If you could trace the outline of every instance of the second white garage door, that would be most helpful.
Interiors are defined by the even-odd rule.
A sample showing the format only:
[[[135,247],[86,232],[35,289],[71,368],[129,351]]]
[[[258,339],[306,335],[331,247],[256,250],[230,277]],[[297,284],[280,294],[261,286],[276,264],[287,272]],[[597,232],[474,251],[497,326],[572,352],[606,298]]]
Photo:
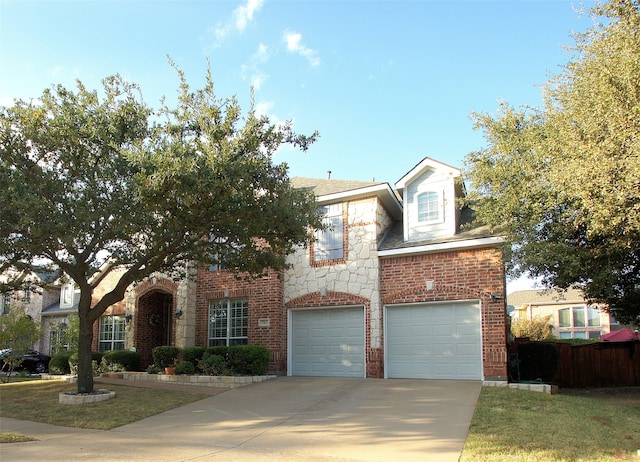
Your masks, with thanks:
[[[290,375],[307,376],[324,376],[365,377],[364,330],[364,307],[350,307],[344,308],[299,310],[291,311],[290,322],[290,335],[289,366]]]
[[[480,305],[474,301],[448,303],[429,303],[413,305],[388,306],[385,311],[385,378],[411,378],[481,380],[483,376],[482,368]]]

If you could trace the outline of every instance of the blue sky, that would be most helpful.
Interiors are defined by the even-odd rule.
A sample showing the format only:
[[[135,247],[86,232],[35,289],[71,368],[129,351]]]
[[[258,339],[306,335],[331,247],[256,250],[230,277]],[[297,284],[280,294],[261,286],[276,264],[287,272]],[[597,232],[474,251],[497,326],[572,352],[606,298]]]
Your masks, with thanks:
[[[202,86],[208,58],[219,97],[237,96],[243,108],[247,110],[253,85],[257,110],[276,121],[291,120],[296,131],[309,134],[318,129],[321,138],[306,154],[286,148],[278,152],[274,160],[290,164],[290,176],[326,177],[328,170],[337,179],[388,181],[392,185],[426,156],[461,168],[466,155],[485,146],[483,134],[472,129],[471,112],[495,113],[501,99],[513,105],[541,106],[541,85],[572,56],[563,46],[573,44],[572,31],[581,32],[592,26],[590,17],[578,13],[581,3],[561,0],[535,1],[380,1],[308,1],[254,0],[226,1],[186,0],[60,1],[0,0],[0,105],[11,105],[14,98],[28,99],[39,96],[45,88],[58,83],[71,87],[78,78],[88,87],[97,89],[105,76],[118,73],[141,86],[145,101],[155,108],[163,94],[171,101],[178,87],[177,73],[167,64],[169,54],[194,87]]]

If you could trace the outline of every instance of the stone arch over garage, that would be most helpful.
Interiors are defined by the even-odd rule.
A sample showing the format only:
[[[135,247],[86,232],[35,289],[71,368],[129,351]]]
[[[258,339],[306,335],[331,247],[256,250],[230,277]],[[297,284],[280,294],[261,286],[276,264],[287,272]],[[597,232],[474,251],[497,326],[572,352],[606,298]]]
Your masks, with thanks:
[[[176,309],[178,284],[168,279],[159,277],[153,277],[144,281],[135,288],[135,313],[133,321],[134,325],[134,337],[133,342],[136,350],[140,355],[141,368],[145,368],[153,363],[152,351],[156,346],[175,345],[176,329],[176,319],[175,315]]]

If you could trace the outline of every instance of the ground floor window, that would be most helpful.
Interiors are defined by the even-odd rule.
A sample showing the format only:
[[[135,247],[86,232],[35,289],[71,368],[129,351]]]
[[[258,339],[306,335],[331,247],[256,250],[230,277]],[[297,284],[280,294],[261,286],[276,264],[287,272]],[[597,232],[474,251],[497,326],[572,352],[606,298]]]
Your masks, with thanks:
[[[59,327],[52,328],[50,332],[50,354],[52,355],[60,352],[65,351],[70,349],[70,333],[66,326],[57,326]]]
[[[208,346],[230,346],[247,344],[248,336],[248,301],[245,299],[227,299],[225,300],[210,301],[209,306]]]
[[[558,311],[559,328],[558,337],[562,339],[578,338],[585,339],[598,339],[601,335],[600,309],[589,307],[582,305],[569,308],[563,308]]]
[[[104,316],[100,318],[99,337],[99,351],[122,350],[124,349],[125,332],[125,316]]]

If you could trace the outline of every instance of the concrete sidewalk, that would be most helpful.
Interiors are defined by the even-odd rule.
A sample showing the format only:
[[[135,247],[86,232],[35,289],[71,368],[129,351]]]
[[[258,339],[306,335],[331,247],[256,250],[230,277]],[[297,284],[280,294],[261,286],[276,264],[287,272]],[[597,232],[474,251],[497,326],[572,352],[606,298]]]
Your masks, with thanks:
[[[281,377],[276,379],[233,390],[108,431],[70,429],[4,418],[0,420],[0,431],[20,433],[36,437],[41,441],[0,445],[0,459],[7,460],[117,461],[121,460],[158,461],[214,460],[219,461],[396,461],[458,461],[481,387],[481,382]]]

